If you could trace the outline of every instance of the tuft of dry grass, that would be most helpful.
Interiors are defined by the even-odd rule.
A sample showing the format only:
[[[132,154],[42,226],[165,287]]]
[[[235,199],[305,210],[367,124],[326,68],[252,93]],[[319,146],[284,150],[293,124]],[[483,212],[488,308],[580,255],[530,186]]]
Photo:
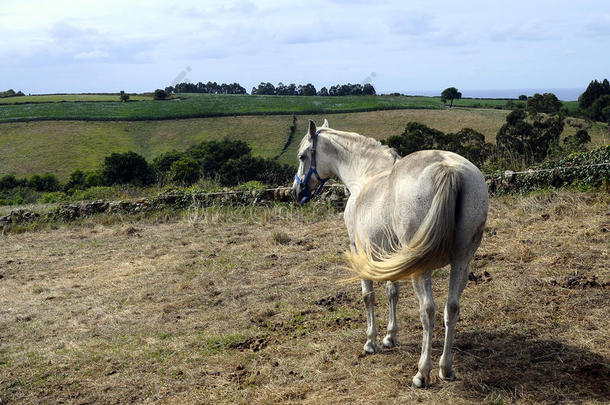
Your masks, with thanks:
[[[200,209],[198,213],[130,223],[89,221],[48,230],[1,236],[0,277],[0,403],[126,403],[495,403],[607,403],[610,396],[610,348],[606,322],[610,318],[609,195],[556,192],[492,198],[485,238],[472,263],[473,278],[464,291],[454,350],[458,381],[447,383],[434,378],[428,391],[410,388],[420,351],[421,329],[415,297],[406,285],[398,305],[399,346],[371,356],[362,356],[366,325],[359,283],[341,284],[347,238],[341,217],[329,209],[311,207],[304,210],[281,208]],[[449,272],[442,268],[432,277],[437,306],[440,310],[446,298]],[[388,306],[381,283],[376,283],[378,327],[383,337]],[[442,350],[442,313],[439,309],[432,350],[435,364]],[[285,243],[272,243],[280,233]]]

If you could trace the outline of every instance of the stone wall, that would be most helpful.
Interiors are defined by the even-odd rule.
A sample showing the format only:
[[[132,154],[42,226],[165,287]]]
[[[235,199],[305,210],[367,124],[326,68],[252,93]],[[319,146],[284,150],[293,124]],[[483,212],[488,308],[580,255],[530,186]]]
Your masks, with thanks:
[[[247,205],[262,206],[278,202],[295,203],[288,187],[271,189],[206,193],[185,193],[171,192],[152,197],[130,201],[108,201],[100,200],[59,205],[50,212],[42,214],[30,210],[20,209],[15,209],[5,216],[0,216],[0,230],[10,225],[16,225],[33,221],[68,221],[101,213],[118,214],[133,214],[170,208],[175,209],[183,209],[192,206],[202,207],[217,206],[242,206]],[[323,192],[316,199],[330,203],[340,208],[344,206],[349,194],[345,187],[337,185],[332,185],[324,188]]]

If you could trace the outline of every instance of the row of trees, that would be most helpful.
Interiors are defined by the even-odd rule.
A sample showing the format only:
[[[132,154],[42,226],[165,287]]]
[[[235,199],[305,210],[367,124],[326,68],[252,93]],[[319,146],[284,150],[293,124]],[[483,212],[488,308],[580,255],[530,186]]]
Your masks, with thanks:
[[[314,85],[310,83],[298,86],[293,83],[286,85],[280,81],[276,87],[271,82],[261,82],[258,86],[252,88],[251,94],[256,95],[281,95],[304,96],[337,96],[360,95],[375,95],[376,91],[372,85],[368,83],[363,85],[359,84],[345,84],[332,86],[328,89],[323,86],[318,92]]]
[[[220,94],[247,94],[246,89],[236,82],[228,84],[225,83],[219,84],[215,82],[208,81],[207,83],[199,82],[195,84],[185,82],[176,84],[175,86],[169,86],[164,89],[167,94],[178,93],[197,93]]]
[[[297,86],[293,83],[286,85],[281,82],[276,86],[268,82],[262,82],[256,87],[252,87],[251,95],[278,95],[301,96],[336,96],[359,95],[375,95],[376,91],[371,84],[347,84],[331,86],[329,90],[323,86],[318,92],[313,84],[309,83]],[[164,89],[156,89],[153,95],[155,100],[163,100],[175,93],[199,93],[222,94],[248,94],[242,86],[237,83],[219,85],[215,82],[211,82],[205,83],[200,82],[196,84],[190,83],[180,83],[175,86],[169,86]],[[120,101],[128,101],[129,96],[121,92]]]

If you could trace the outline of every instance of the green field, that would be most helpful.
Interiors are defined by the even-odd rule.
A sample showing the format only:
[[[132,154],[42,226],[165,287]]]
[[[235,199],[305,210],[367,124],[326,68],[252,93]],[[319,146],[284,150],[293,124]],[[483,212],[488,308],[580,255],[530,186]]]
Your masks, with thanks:
[[[0,122],[13,122],[47,120],[90,120],[94,121],[113,120],[151,120],[221,116],[245,115],[311,114],[408,109],[443,109],[444,105],[438,97],[410,96],[354,96],[324,97],[244,95],[193,94],[182,93],[169,100],[155,101],[148,95],[131,95],[131,102],[125,103],[118,102],[118,95],[46,95],[0,98]],[[455,100],[454,106],[473,108],[506,108],[507,99],[467,99]],[[575,102],[566,102],[567,109],[575,109]]]
[[[150,160],[161,153],[174,149],[183,150],[204,140],[228,138],[246,141],[252,148],[254,156],[273,157],[278,155],[286,142],[292,120],[291,115],[259,115],[152,121],[110,121],[98,122],[76,121],[52,121],[5,123],[0,124],[0,174],[13,173],[19,176],[28,176],[34,173],[52,172],[64,180],[75,169],[90,170],[98,168],[104,157],[113,152],[135,151]],[[297,130],[293,141],[279,159],[281,163],[295,164],[296,147],[306,130],[308,120],[313,119],[320,124],[326,117],[333,128],[356,132],[379,139],[402,133],[408,121],[417,121],[445,132],[455,132],[465,127],[470,127],[486,135],[487,142],[494,142],[497,131],[504,122],[508,111],[492,109],[460,109],[415,109],[333,114],[297,115]],[[593,145],[608,144],[608,136],[604,126],[596,124],[589,130]],[[577,130],[567,124],[564,135],[572,134]]]
[[[180,94],[181,97],[163,101],[142,101],[123,103],[119,102],[71,103],[45,103],[0,105],[0,122],[71,119],[69,120],[149,120],[219,116],[304,113],[342,112],[394,109],[419,108],[441,109],[442,105],[438,99],[426,97],[360,96],[332,97],[266,96],[198,94]]]
[[[119,94],[50,94],[48,95],[33,95],[8,97],[0,98],[0,104],[44,103],[69,102],[100,102],[104,101],[109,102],[119,102]],[[153,100],[152,96],[147,95],[129,94],[131,100],[136,101]]]

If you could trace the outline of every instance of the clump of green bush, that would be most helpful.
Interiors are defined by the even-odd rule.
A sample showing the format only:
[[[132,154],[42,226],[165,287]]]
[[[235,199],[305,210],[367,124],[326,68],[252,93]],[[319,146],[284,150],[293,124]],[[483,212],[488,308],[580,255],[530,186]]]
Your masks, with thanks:
[[[65,201],[103,199],[116,196],[118,192],[115,186],[131,186],[138,187],[169,183],[181,187],[188,187],[197,182],[214,183],[224,186],[233,186],[246,183],[253,187],[257,184],[279,185],[288,183],[292,178],[293,168],[280,164],[274,160],[253,157],[249,145],[243,141],[224,139],[220,141],[205,141],[193,146],[182,152],[173,150],[158,156],[149,164],[144,157],[134,152],[113,153],[105,158],[98,170],[85,172],[76,169],[62,185],[54,174],[47,173],[40,175],[36,174],[28,178],[17,178],[11,174],[0,177],[0,205],[8,205],[38,202],[43,203],[56,203]]]

